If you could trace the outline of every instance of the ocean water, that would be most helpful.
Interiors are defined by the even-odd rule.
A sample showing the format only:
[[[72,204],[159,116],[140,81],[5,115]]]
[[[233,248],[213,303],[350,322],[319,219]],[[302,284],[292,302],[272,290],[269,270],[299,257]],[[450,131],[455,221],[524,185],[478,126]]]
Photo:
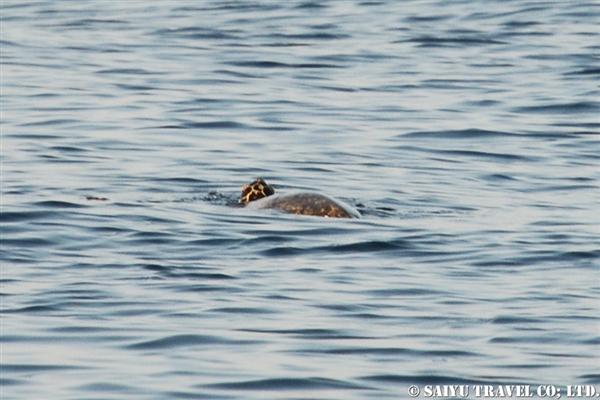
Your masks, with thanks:
[[[595,1],[353,1],[155,1],[3,1],[1,7],[1,398],[12,399],[405,399],[410,385],[532,385],[551,384],[565,391],[565,385],[594,385],[600,390],[600,28],[600,5]],[[342,199],[360,210],[362,219],[340,220],[231,207],[243,185],[258,177],[264,178],[280,192],[311,189]]]

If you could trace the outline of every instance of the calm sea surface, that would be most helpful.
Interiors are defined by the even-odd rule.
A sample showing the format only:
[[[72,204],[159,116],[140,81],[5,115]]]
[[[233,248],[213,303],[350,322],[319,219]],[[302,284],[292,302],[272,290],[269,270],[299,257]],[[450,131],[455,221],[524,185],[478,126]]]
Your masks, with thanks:
[[[1,12],[2,165],[1,246],[1,397],[6,399],[406,399],[409,385],[492,384],[556,385],[565,397],[565,385],[600,385],[600,8],[596,1],[113,1],[2,1]],[[230,207],[243,185],[258,177],[264,178],[280,192],[311,189],[340,198],[361,211],[362,220],[336,220]]]

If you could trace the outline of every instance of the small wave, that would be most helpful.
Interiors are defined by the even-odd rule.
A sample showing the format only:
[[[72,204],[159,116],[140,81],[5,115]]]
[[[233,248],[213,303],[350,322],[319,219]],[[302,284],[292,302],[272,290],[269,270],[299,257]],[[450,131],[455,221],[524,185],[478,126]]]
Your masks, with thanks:
[[[270,61],[236,61],[227,63],[234,66],[254,68],[282,68],[305,69],[310,69],[333,68],[343,68],[343,66],[339,65],[320,63],[303,63],[295,64],[278,62]]]
[[[582,382],[589,384],[600,384],[600,374],[586,374],[579,376],[579,378]]]
[[[537,337],[521,336],[515,337],[501,336],[499,337],[494,337],[488,340],[489,343],[514,344],[526,344],[534,343],[538,344],[545,343],[558,343],[561,341],[555,337]]]
[[[114,69],[106,69],[97,71],[98,74],[108,74],[129,75],[156,75],[157,73],[156,72],[152,72],[141,68],[116,68]]]
[[[559,104],[552,104],[537,106],[533,106],[519,107],[512,110],[517,113],[548,114],[570,114],[577,113],[600,112],[600,102],[586,101],[588,102],[578,102]]]
[[[64,201],[53,200],[50,200],[46,201],[41,201],[34,204],[40,206],[44,207],[57,209],[72,208],[84,208],[87,206],[80,204]]]
[[[126,349],[139,350],[152,350],[165,349],[190,346],[205,346],[209,345],[233,343],[232,341],[223,339],[216,336],[204,335],[185,334],[183,335],[176,335],[158,339],[141,342],[125,346]]]
[[[56,305],[52,304],[46,305],[38,305],[28,306],[20,308],[14,309],[4,309],[2,313],[21,314],[32,313],[36,314],[38,313],[43,314],[47,314],[62,310],[62,308]]]
[[[563,261],[570,261],[587,260],[600,259],[600,250],[595,250],[591,251],[573,251],[563,252],[557,255],[557,259]]]
[[[230,40],[238,38],[236,31],[230,31],[221,29],[217,29],[194,27],[182,27],[184,28],[168,29],[160,29],[155,31],[154,33],[160,36],[173,36],[181,38],[198,39]]]
[[[47,364],[18,364],[2,363],[2,370],[5,372],[30,373],[35,373],[51,371],[70,370],[82,369],[82,367],[66,365],[62,364],[61,365]]]
[[[181,127],[191,129],[189,128],[198,129],[246,129],[251,126],[233,121],[212,121],[210,122],[188,122],[181,125]]]
[[[409,384],[428,385],[438,385],[442,382],[447,385],[450,384],[464,385],[481,384],[493,384],[494,382],[484,380],[461,378],[460,377],[436,375],[400,375],[389,374],[385,375],[372,375],[359,378],[360,380],[371,381],[382,383],[389,383],[401,385]],[[508,382],[502,382],[502,384],[506,384]],[[495,383],[500,384],[500,381]]]
[[[45,247],[57,244],[53,240],[41,238],[27,238],[11,239],[3,238],[2,241],[3,245],[16,246],[26,248],[30,248]]]
[[[350,36],[346,34],[341,34],[322,32],[310,32],[312,33],[296,34],[274,34],[266,36],[268,38],[272,37],[277,39],[298,40],[339,40],[349,38]]]
[[[436,290],[415,288],[407,289],[398,289],[378,289],[369,291],[368,293],[376,296],[381,297],[387,298],[399,296],[399,297],[416,296],[440,296],[445,293]]]
[[[118,24],[123,25],[127,25],[129,21],[123,20],[106,19],[84,18],[86,19],[81,19],[57,24],[56,27],[73,28],[84,27],[92,29],[93,28],[98,28],[93,25],[103,25],[108,24],[113,25]]]
[[[262,251],[261,254],[273,257],[281,257],[299,255],[308,253],[313,254],[317,252],[326,253],[362,253],[383,252],[410,248],[411,246],[407,241],[401,240],[392,240],[390,241],[371,241],[347,244],[343,245],[336,245],[320,246],[303,248],[291,246],[285,246],[273,247]]]
[[[13,222],[22,222],[36,220],[44,219],[49,217],[53,215],[53,211],[31,211],[21,212],[5,211],[0,214],[0,221],[4,223]]]
[[[437,350],[421,351],[413,349],[389,347],[354,347],[350,348],[324,349],[308,350],[311,352],[315,352],[327,354],[352,355],[370,355],[397,356],[422,357],[429,359],[433,357],[477,357],[482,355],[473,352],[454,350]]]
[[[296,338],[317,340],[330,339],[365,339],[368,337],[354,335],[344,332],[346,331],[335,329],[330,329],[314,328],[310,329],[276,329],[272,330],[264,329],[247,329],[242,331],[245,331],[255,333],[267,333],[271,334],[291,336]]]
[[[119,393],[120,396],[124,393],[138,393],[139,389],[132,386],[118,384],[106,382],[95,382],[78,386],[78,389],[87,392],[98,392]]]
[[[50,147],[51,150],[55,150],[60,152],[69,153],[79,153],[90,152],[88,151],[90,150],[79,147],[73,146],[54,146]]]
[[[369,387],[345,381],[322,378],[273,378],[239,382],[230,382],[205,385],[209,387],[236,390],[312,390],[337,389],[370,389]]]
[[[145,244],[152,245],[166,244],[175,243],[174,239],[169,233],[161,232],[157,232],[141,231],[133,234],[132,238],[127,240],[128,242],[135,243],[141,245]]]
[[[461,139],[470,139],[477,138],[475,139],[498,137],[511,137],[520,136],[516,134],[508,132],[485,130],[472,128],[471,129],[457,130],[431,131],[423,131],[411,132],[396,136],[400,138],[405,137],[428,138],[438,138]]]
[[[324,9],[328,8],[328,5],[324,3],[315,1],[304,1],[296,6],[295,8],[298,9]]]
[[[82,122],[81,121],[73,119],[48,119],[48,120],[19,124],[19,126],[27,127],[38,126],[47,126],[64,125],[76,123]]]
[[[256,315],[273,314],[277,312],[273,310],[266,307],[223,307],[221,308],[217,308],[208,310],[208,312],[222,313],[229,314]]]
[[[236,279],[236,277],[225,273],[210,272],[184,271],[179,268],[155,264],[142,266],[144,269],[155,272],[167,277],[182,278],[182,279],[191,280],[211,281],[216,280],[229,280]]]
[[[600,68],[590,67],[589,68],[585,68],[565,73],[565,75],[569,76],[574,75],[580,75],[585,76],[590,75],[600,75]]]
[[[494,159],[508,161],[517,161],[530,160],[533,158],[530,156],[526,157],[513,154],[507,154],[478,151],[456,150],[428,150],[433,153],[448,155],[453,156],[458,156],[457,159],[464,156],[468,157],[484,159]]]
[[[483,35],[479,34],[478,37],[470,36],[445,37],[425,36],[396,42],[402,42],[417,43],[421,47],[458,47],[484,45],[497,45],[506,44],[506,42],[495,39],[482,37]]]
[[[148,91],[155,90],[158,88],[145,85],[141,85],[125,84],[116,83],[115,86],[121,89],[131,91]]]
[[[3,378],[4,377],[0,378],[0,386],[4,388],[4,387],[20,385],[24,385],[29,381],[27,380],[19,379]]]
[[[495,174],[489,174],[482,176],[482,179],[492,182],[509,181],[516,181],[517,179],[513,177],[506,174],[497,173]]]
[[[542,320],[534,318],[521,317],[515,316],[502,316],[491,319],[489,323],[502,325],[513,324],[534,324],[532,323],[538,324],[543,322]]]

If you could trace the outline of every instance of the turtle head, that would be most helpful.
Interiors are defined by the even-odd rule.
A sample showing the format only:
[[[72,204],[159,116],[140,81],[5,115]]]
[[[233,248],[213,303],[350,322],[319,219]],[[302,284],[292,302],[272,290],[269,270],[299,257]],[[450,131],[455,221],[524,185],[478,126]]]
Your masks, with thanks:
[[[249,184],[245,185],[242,189],[241,195],[239,203],[247,203],[269,196],[274,194],[275,192],[274,188],[266,183],[263,179],[258,178]]]

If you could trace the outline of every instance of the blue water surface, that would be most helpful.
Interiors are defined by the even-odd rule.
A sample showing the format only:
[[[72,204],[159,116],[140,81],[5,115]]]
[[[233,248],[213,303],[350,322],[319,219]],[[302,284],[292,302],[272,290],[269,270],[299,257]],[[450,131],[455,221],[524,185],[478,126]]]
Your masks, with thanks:
[[[1,4],[1,179],[1,397],[12,399],[406,399],[409,385],[557,385],[596,385],[600,393],[600,29],[600,5],[595,1],[181,1],[7,1]],[[257,177],[264,178],[279,191],[315,190],[341,199],[360,210],[362,219],[340,220],[232,207],[242,186]]]

